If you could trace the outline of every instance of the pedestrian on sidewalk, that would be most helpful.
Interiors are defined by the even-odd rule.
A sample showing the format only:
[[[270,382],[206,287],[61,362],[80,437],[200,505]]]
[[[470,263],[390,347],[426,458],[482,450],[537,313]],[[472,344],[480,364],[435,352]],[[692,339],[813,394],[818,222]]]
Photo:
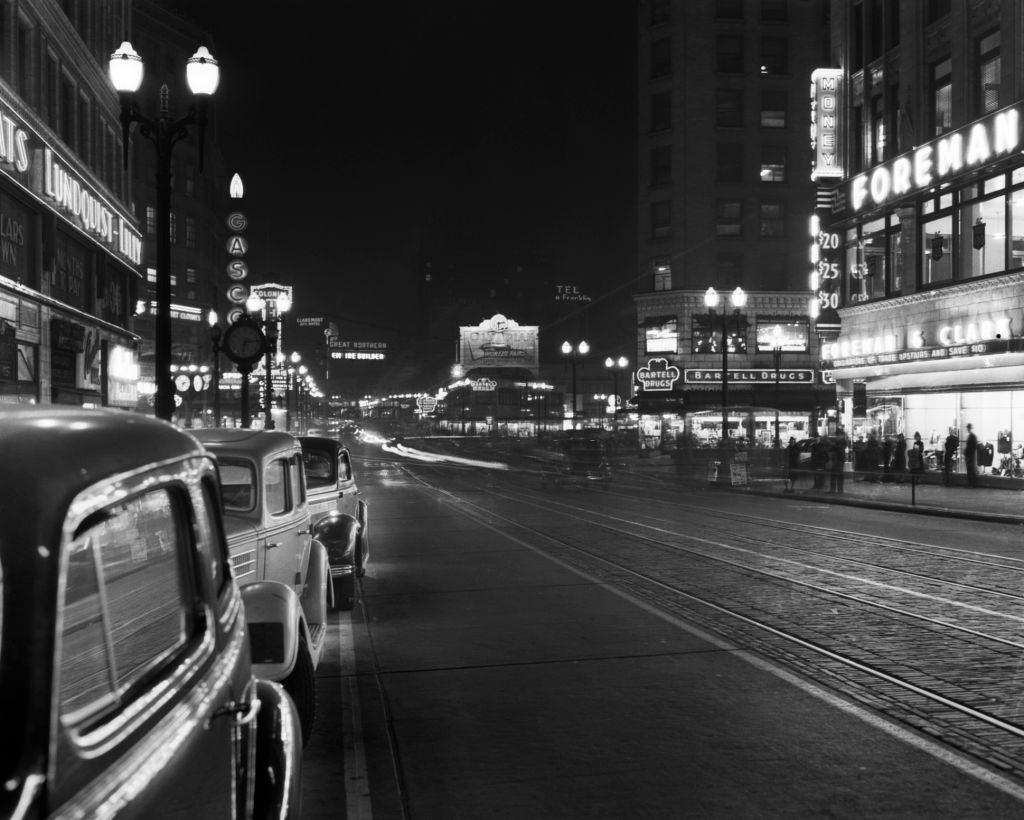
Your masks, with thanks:
[[[882,458],[883,482],[888,484],[892,479],[893,442],[890,437],[886,436],[883,441],[882,450]]]
[[[820,436],[816,436],[813,441],[811,448],[810,466],[813,476],[813,490],[824,490],[825,478],[825,473],[828,469],[829,453],[829,448],[827,443],[824,438]]]
[[[924,471],[924,447],[920,432],[915,432],[911,448],[908,453],[908,466],[912,474],[922,474]]]
[[[968,434],[964,450],[964,454],[966,465],[968,487],[977,487],[977,455],[978,447],[977,438],[973,431],[973,425],[968,423],[966,427]]]
[[[944,444],[943,473],[944,484],[949,485],[951,482],[951,474],[954,461],[959,448],[959,439],[953,428],[949,428],[949,433]]]
[[[865,468],[868,472],[865,480],[875,483],[878,479],[879,464],[881,455],[877,440],[873,432],[871,433],[866,444],[863,456]]]
[[[841,494],[844,490],[844,481],[845,463],[848,440],[843,427],[839,426],[831,443],[830,458],[831,475],[830,480],[830,493]]]
[[[898,483],[903,483],[907,467],[907,443],[903,433],[899,433],[897,438],[893,455],[893,472],[897,477]]]
[[[791,436],[786,450],[787,468],[787,475],[785,492],[794,492],[800,463],[800,450],[795,437]]]

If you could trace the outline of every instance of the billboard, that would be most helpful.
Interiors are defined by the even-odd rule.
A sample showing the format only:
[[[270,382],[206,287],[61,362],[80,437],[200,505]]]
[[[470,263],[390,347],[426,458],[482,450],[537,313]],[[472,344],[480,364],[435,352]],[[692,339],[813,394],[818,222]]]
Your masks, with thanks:
[[[479,326],[460,326],[460,363],[465,370],[484,367],[523,368],[537,374],[539,366],[538,339],[539,326],[522,326],[501,314],[496,314],[490,318],[483,320]]]

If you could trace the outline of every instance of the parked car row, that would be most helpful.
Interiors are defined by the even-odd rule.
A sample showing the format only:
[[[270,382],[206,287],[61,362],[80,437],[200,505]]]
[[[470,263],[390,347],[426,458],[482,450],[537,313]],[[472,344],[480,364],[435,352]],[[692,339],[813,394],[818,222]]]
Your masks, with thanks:
[[[132,414],[48,407],[0,411],[0,637],[0,718],[5,740],[0,746],[0,816],[178,816],[297,817],[302,744],[310,737],[316,714],[315,669],[323,653],[329,608],[351,608],[369,554],[366,504],[359,498],[347,450],[332,439],[234,429],[197,431],[194,436],[167,423]]]

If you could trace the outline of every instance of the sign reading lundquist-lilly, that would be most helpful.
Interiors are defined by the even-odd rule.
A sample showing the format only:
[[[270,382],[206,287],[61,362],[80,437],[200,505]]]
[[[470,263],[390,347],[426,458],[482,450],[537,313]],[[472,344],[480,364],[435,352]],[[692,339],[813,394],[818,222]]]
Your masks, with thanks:
[[[461,364],[465,370],[484,367],[523,368],[537,374],[539,365],[538,342],[539,326],[522,326],[501,314],[496,314],[490,318],[483,320],[479,326],[460,326]]]

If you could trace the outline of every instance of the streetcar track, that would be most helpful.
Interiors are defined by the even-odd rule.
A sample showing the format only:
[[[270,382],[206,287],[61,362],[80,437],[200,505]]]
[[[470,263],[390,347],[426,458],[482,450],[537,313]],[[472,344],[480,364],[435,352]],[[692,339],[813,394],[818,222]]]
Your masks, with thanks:
[[[931,679],[958,694],[962,693],[962,687],[920,671],[901,676],[851,656],[848,648],[844,654],[817,642],[740,611],[733,605],[727,606],[638,569],[634,566],[612,558],[498,512],[491,508],[467,499],[427,481],[412,471],[407,470],[410,476],[448,500],[462,498],[456,509],[496,530],[495,521],[529,533],[564,550],[568,549],[574,553],[636,579],[645,585],[661,589],[724,616],[731,622],[736,621],[781,640],[786,644],[799,647],[837,664],[841,668],[867,675],[871,680],[882,681],[899,691],[917,696],[936,707],[970,718],[1001,733],[1020,739],[1024,738],[1024,727],[955,697],[948,696],[939,691],[931,681],[916,682],[909,678]],[[964,751],[984,758],[985,754],[969,751],[974,744],[993,743],[985,740],[983,733],[975,732],[964,737],[964,729],[948,722],[954,719],[931,713],[935,710],[915,708],[895,698],[895,708],[900,712],[896,717],[924,731],[928,731],[928,721],[940,720],[952,736],[958,738]],[[961,633],[1018,649],[1020,644],[916,614],[890,608],[890,612],[923,624],[957,630]],[[766,573],[762,573],[788,584],[808,585],[817,592],[832,598],[844,597],[841,593]],[[631,533],[590,521],[591,526],[601,527],[629,537],[657,543],[656,539]],[[1018,776],[1024,771],[1024,765],[1018,756],[1005,765],[1017,772]],[[885,610],[876,602],[868,602],[846,595],[856,605]],[[1003,704],[1015,708],[1015,701],[999,701],[994,696],[974,698]],[[868,700],[880,698],[885,701],[895,696],[871,690],[873,694]],[[819,679],[824,675],[826,679],[835,673],[815,668],[816,674],[806,673]],[[989,660],[992,651],[977,647]],[[738,566],[745,573],[757,570],[748,566]],[[527,502],[544,509],[536,500],[528,498]],[[714,560],[698,552],[694,555],[706,560]],[[506,497],[510,502],[523,503],[521,499]],[[550,513],[565,515],[557,510],[545,509]],[[712,628],[721,631],[721,625],[714,622]],[[864,685],[851,681],[855,686]],[[963,696],[970,697],[969,690]]]

